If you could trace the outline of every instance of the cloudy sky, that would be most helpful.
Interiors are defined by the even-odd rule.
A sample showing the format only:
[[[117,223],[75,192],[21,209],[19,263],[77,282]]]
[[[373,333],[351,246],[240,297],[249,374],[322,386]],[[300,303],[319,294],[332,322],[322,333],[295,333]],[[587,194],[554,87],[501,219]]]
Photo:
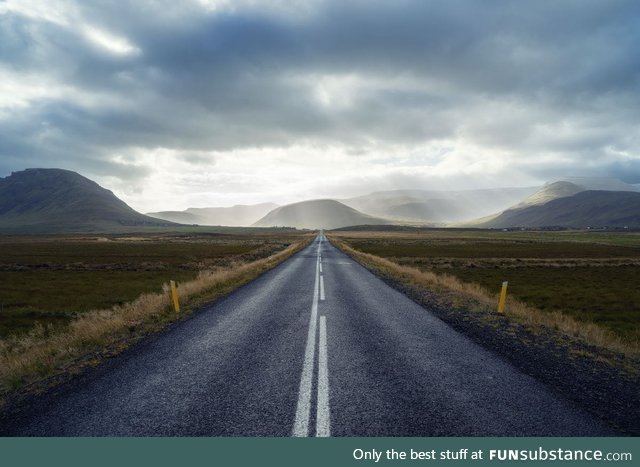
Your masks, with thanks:
[[[633,0],[466,1],[400,0],[184,0],[108,1],[0,0],[0,177],[28,167],[56,167],[75,170],[109,188],[138,210],[145,211],[272,201],[282,203],[316,197],[340,197],[393,188],[464,188],[532,185],[567,176],[612,176],[640,184],[640,2]]]

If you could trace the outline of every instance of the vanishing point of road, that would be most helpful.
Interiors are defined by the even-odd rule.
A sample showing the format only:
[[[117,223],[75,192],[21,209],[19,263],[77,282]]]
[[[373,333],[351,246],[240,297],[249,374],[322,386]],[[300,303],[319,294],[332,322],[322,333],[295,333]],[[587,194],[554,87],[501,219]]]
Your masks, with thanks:
[[[616,434],[603,424],[496,355],[472,342],[404,295],[390,287],[326,241],[321,233],[313,244],[262,276],[158,335],[151,337],[119,356],[40,398],[0,428],[0,434],[18,436],[475,436],[583,436]]]

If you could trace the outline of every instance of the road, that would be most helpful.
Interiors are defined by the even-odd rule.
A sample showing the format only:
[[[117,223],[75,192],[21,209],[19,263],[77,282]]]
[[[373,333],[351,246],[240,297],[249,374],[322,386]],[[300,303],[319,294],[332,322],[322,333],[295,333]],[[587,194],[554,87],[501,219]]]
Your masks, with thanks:
[[[574,436],[615,434],[604,425],[497,356],[472,342],[399,292],[391,288],[327,242],[321,234],[312,245],[254,281],[176,325],[32,403],[22,414],[0,428],[3,435],[74,436],[116,435],[121,436],[457,436]]]

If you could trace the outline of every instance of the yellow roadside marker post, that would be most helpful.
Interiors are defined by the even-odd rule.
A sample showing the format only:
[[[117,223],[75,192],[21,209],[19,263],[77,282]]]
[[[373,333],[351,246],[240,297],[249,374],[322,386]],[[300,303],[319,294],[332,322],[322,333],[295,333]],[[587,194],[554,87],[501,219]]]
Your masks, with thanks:
[[[179,299],[175,282],[172,279],[170,282],[171,291],[172,295],[172,299],[174,307],[176,313],[180,312],[180,308]]]
[[[498,313],[503,313],[504,311],[505,304],[507,291],[508,281],[504,281],[502,284],[502,288],[499,301],[498,308]]]

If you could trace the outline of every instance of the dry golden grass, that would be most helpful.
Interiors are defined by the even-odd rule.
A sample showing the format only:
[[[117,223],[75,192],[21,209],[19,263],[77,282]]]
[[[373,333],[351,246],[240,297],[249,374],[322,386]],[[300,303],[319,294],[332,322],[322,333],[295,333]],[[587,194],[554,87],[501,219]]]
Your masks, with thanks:
[[[313,241],[313,235],[309,235],[285,249],[266,258],[246,263],[237,263],[212,271],[202,271],[195,280],[180,284],[178,288],[182,310],[179,315],[173,311],[170,300],[169,287],[165,284],[163,293],[146,293],[129,303],[106,310],[89,311],[72,321],[68,329],[62,332],[53,332],[52,328],[39,325],[27,334],[0,340],[0,394],[6,394],[28,384],[40,381],[51,376],[77,371],[100,360],[102,356],[120,352],[147,334],[161,330],[167,324],[187,314],[200,304],[217,298],[250,281],[262,273],[274,267]]]
[[[476,283],[467,283],[447,274],[437,274],[408,266],[404,266],[384,258],[356,250],[334,235],[327,235],[330,241],[370,270],[391,277],[409,287],[428,289],[437,295],[438,305],[453,309],[459,308],[495,317],[499,294],[492,295]],[[624,340],[607,330],[592,323],[580,322],[565,314],[558,312],[544,312],[510,297],[505,308],[505,318],[516,321],[533,330],[554,330],[582,340],[590,345],[636,357],[640,354],[640,344],[636,341]]]

